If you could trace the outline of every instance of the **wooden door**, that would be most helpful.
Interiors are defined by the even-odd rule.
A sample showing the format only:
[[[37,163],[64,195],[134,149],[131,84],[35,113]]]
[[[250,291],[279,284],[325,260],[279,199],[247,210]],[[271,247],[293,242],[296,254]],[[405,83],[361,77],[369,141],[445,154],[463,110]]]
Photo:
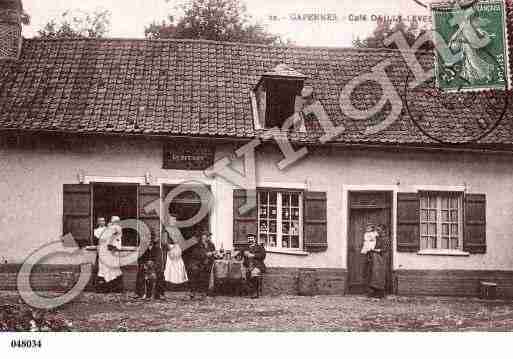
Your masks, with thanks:
[[[385,225],[387,229],[389,238],[391,234],[391,193],[387,192],[351,192],[349,196],[349,222],[348,245],[348,277],[347,292],[353,294],[361,294],[366,293],[367,289],[366,256],[360,253],[363,243],[363,239],[365,228],[368,223],[379,224]],[[386,252],[387,274],[387,291],[391,290],[391,251]]]

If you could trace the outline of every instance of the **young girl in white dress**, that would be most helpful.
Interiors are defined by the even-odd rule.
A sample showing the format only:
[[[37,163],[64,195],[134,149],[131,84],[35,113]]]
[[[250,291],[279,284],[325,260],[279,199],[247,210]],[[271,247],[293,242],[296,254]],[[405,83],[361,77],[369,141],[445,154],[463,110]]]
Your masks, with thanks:
[[[169,238],[167,258],[165,268],[164,275],[165,281],[175,284],[180,284],[188,281],[187,273],[185,267],[182,257],[182,251],[179,245],[174,243],[171,238]]]

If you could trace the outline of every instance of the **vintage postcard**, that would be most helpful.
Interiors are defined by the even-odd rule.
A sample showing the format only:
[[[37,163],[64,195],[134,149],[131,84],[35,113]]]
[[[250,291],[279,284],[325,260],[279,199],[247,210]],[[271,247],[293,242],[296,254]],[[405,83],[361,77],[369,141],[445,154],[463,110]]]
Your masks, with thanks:
[[[315,358],[331,348],[338,355],[356,342],[366,352],[372,337],[353,335],[351,343],[315,344],[312,338],[339,340],[345,336],[315,336],[329,332],[442,332],[442,341],[451,332],[513,331],[513,101],[511,64],[513,5],[511,0],[454,1],[449,4],[419,0],[318,1],[314,4],[289,0],[44,0],[0,0],[0,335],[0,347],[9,353],[41,351],[68,337],[69,352],[81,347],[130,351],[161,347],[178,356],[201,350],[228,355],[292,355],[292,350]],[[462,343],[443,350],[441,356],[465,348],[475,347]],[[412,350],[444,348],[425,344],[424,335]],[[281,334],[299,333],[295,344]],[[200,335],[214,333],[208,346]],[[243,343],[242,351],[229,349],[233,343]],[[276,340],[277,350],[265,345]]]

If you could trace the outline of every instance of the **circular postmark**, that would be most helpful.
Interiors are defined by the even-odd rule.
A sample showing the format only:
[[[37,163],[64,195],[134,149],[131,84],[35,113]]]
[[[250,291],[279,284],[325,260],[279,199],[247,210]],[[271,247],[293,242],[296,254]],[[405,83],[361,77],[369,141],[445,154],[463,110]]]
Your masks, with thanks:
[[[497,128],[504,119],[509,105],[508,97],[511,96],[508,91],[490,90],[485,91],[443,92],[437,86],[434,78],[414,88],[410,88],[409,84],[412,79],[412,75],[407,75],[405,83],[405,96],[404,101],[405,109],[413,123],[422,134],[437,142],[447,144],[466,144],[478,142]]]
[[[445,1],[445,3],[457,4],[458,5],[462,8],[466,8],[474,5],[478,0],[452,0],[450,1]],[[431,2],[424,0],[411,0],[416,4],[425,8],[429,8]]]

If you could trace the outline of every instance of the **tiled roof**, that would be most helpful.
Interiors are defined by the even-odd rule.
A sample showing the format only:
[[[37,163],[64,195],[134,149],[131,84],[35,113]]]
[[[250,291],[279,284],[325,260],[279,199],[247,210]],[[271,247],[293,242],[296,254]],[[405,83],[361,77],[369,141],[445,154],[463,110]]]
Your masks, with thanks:
[[[24,39],[20,60],[0,62],[0,129],[7,129],[87,133],[108,133],[205,136],[239,138],[250,138],[259,134],[254,128],[250,93],[262,75],[282,63],[308,77],[305,84],[313,87],[316,98],[320,100],[335,125],[344,124],[345,130],[337,141],[347,143],[400,144],[435,144],[438,138],[448,142],[460,142],[483,137],[477,140],[481,145],[513,144],[513,111],[508,111],[502,121],[495,123],[503,102],[481,94],[474,98],[469,95],[462,99],[453,96],[441,98],[428,88],[405,91],[405,85],[409,71],[402,56],[395,50],[378,50],[300,47],[281,47],[188,40],[131,40],[127,39],[49,40]],[[339,103],[340,93],[347,83],[383,61],[388,61],[387,74],[404,104],[400,117],[385,130],[373,135],[363,134],[366,127],[381,122],[390,111],[390,104],[368,120],[353,119],[342,113]],[[367,82],[355,88],[351,98],[356,108],[371,108],[380,98],[382,91],[377,83]],[[323,134],[317,122],[311,120],[307,125],[307,132],[290,134],[293,141],[314,141]],[[432,53],[420,54],[420,61],[426,69],[432,67]]]

